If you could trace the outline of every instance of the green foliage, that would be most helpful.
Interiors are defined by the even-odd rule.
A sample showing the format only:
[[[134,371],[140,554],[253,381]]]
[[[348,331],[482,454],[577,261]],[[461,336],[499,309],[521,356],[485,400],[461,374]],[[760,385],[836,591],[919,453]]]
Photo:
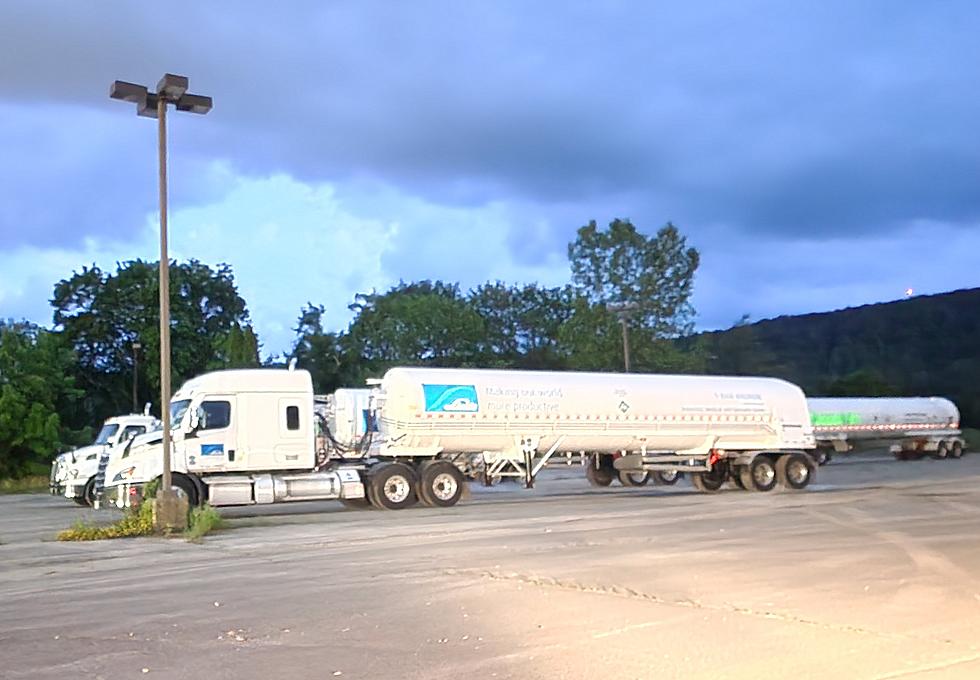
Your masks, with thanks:
[[[324,308],[310,303],[302,311],[295,328],[296,340],[288,358],[295,358],[299,365],[311,373],[314,386],[318,393],[324,394],[332,392],[338,388],[363,383],[362,369],[360,365],[360,357],[347,350],[347,342],[342,342],[342,335],[324,331],[323,324]]]
[[[359,294],[351,308],[358,313],[347,334],[348,350],[360,356],[368,370],[379,371],[391,365],[465,366],[476,364],[485,332],[484,321],[460,294],[457,284],[423,281],[415,283],[402,283],[383,294]]]
[[[71,425],[82,426],[131,409],[134,356],[133,342],[141,343],[138,394],[139,402],[153,401],[159,393],[159,300],[158,263],[136,260],[118,264],[115,273],[104,272],[97,267],[87,268],[56,284],[51,302],[54,309],[54,321],[66,343],[77,355],[77,366],[74,373],[89,396],[85,410],[71,418]],[[173,387],[209,369],[257,364],[257,340],[249,326],[245,302],[238,294],[230,267],[222,264],[215,269],[194,260],[170,266],[172,373]]]
[[[896,388],[889,384],[874,370],[865,368],[854,371],[831,382],[825,391],[827,396],[838,397],[871,396],[894,396],[898,394]]]
[[[59,336],[27,323],[0,323],[0,478],[14,478],[44,472],[44,468],[62,447],[75,441],[76,436],[61,420],[60,413],[72,414],[82,396],[71,377],[73,358]]]
[[[481,344],[480,353],[483,365],[541,369],[561,368],[564,364],[559,341],[560,328],[573,316],[575,295],[570,286],[558,288],[545,288],[532,284],[521,286],[509,286],[501,282],[483,284],[471,291],[466,300],[483,320],[485,330]]]
[[[957,403],[963,424],[980,426],[980,396],[975,387],[980,381],[980,354],[976,349],[976,339],[980,333],[980,288],[830,312],[774,319],[698,336],[711,359],[707,368],[714,373],[731,373],[734,346],[740,373],[778,376],[800,385],[809,395],[898,396],[944,396]]]
[[[655,338],[672,338],[689,333],[693,327],[694,311],[689,302],[693,289],[694,274],[699,264],[699,253],[693,248],[687,247],[685,238],[673,224],[668,223],[652,237],[641,234],[629,220],[615,219],[606,231],[599,230],[594,220],[579,229],[575,240],[567,247],[573,283],[592,305],[633,304],[638,308],[632,316],[631,325],[648,330]]]
[[[22,477],[18,479],[0,479],[0,494],[36,493],[40,492],[47,491],[49,487],[49,477],[41,475]]]
[[[56,537],[58,541],[87,541],[152,535],[154,533],[152,499],[147,497],[136,510],[126,512],[122,519],[112,524],[102,526],[79,521],[70,528],[59,532]]]
[[[184,537],[192,541],[199,541],[202,537],[215,530],[221,529],[225,523],[218,511],[209,505],[205,504],[204,506],[192,508],[189,515],[188,528],[184,533]]]

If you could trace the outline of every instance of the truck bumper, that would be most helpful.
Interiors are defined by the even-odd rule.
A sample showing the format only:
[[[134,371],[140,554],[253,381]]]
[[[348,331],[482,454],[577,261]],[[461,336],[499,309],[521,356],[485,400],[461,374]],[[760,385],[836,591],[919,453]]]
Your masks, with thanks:
[[[140,484],[121,484],[105,488],[100,499],[102,504],[108,506],[110,505],[119,509],[126,509],[132,507],[138,507],[142,500],[142,490],[144,485]]]

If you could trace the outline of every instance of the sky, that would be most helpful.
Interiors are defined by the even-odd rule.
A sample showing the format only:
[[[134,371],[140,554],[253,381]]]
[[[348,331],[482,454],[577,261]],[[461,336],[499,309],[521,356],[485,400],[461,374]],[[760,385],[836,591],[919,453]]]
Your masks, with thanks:
[[[847,307],[979,285],[980,217],[980,4],[974,2],[818,1],[742,0],[738,2],[550,1],[167,2],[161,11],[143,2],[6,0],[0,6],[0,316],[50,325],[52,286],[83,267],[159,257],[155,120],[135,116],[135,106],[108,99],[109,85],[117,79],[153,86],[167,72],[189,76],[190,91],[214,97],[209,115],[169,115],[171,257],[231,265],[266,355],[289,350],[302,306],[322,303],[330,329],[346,329],[356,293],[384,290],[400,280],[441,279],[468,289],[489,280],[558,286],[571,280],[565,251],[578,226],[625,217],[649,235],[670,220],[702,254],[693,299],[699,329],[726,328],[746,313],[753,319]]]

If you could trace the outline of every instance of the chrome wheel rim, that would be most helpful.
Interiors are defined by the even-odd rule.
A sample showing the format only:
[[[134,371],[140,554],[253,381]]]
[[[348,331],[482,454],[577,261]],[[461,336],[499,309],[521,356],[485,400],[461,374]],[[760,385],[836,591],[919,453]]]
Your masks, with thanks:
[[[433,480],[431,487],[433,495],[438,499],[442,501],[450,501],[455,495],[459,487],[457,481],[453,475],[449,473],[440,473]]]
[[[677,479],[679,472],[675,470],[671,471],[660,471],[659,475],[662,481],[668,482],[672,482]]]
[[[787,467],[786,472],[788,480],[794,485],[800,485],[806,483],[810,474],[808,467],[803,463],[799,461],[791,461]]]
[[[409,495],[411,487],[407,479],[400,475],[393,475],[384,483],[384,493],[386,498],[393,503],[397,504],[405,501]]]
[[[765,462],[754,465],[752,471],[753,480],[757,486],[763,488],[769,486],[773,481],[775,477],[775,471],[772,465],[767,462]]]

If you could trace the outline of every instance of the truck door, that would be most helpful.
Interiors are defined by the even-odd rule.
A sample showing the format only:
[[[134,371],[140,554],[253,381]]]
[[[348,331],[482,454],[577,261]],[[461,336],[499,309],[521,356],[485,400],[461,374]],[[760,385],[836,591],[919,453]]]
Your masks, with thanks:
[[[193,436],[185,440],[188,468],[193,469],[217,470],[237,467],[236,427],[235,398],[231,396],[209,396],[198,408],[198,425]]]

